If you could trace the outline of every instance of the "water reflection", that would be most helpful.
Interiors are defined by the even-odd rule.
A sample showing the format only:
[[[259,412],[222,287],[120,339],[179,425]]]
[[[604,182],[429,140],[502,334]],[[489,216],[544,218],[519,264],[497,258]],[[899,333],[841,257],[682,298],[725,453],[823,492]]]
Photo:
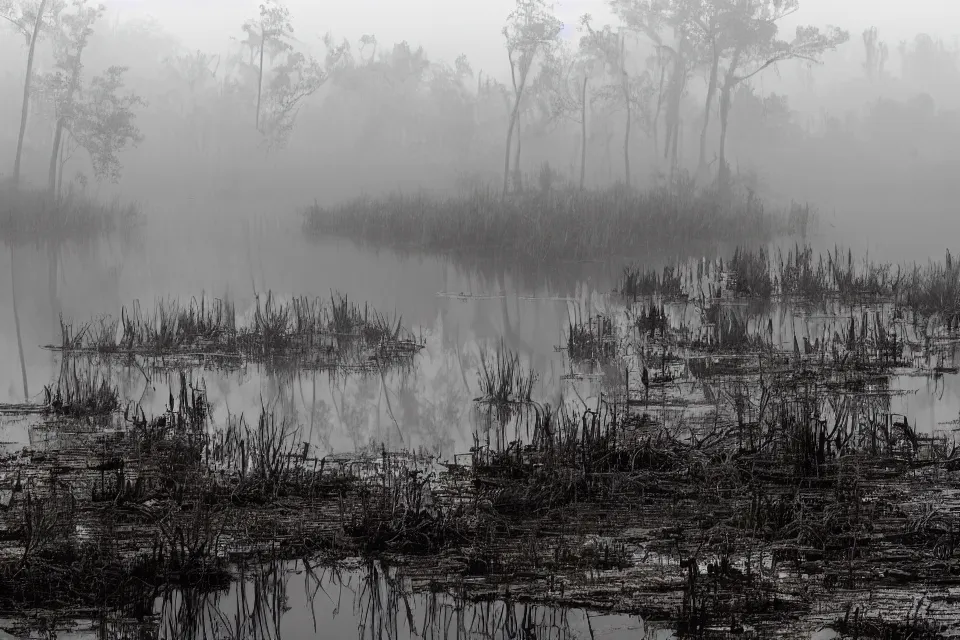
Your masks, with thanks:
[[[612,264],[574,264],[556,268],[551,279],[536,281],[540,274],[480,263],[467,269],[450,260],[368,249],[334,239],[317,243],[301,240],[294,226],[248,223],[198,228],[195,233],[181,234],[160,226],[139,246],[112,240],[93,245],[36,248],[19,247],[9,253],[16,262],[7,288],[0,287],[0,308],[12,310],[0,316],[0,401],[40,400],[42,389],[69,363],[38,345],[59,342],[60,313],[67,322],[81,322],[140,300],[147,304],[158,298],[195,296],[200,292],[232,296],[241,315],[252,311],[255,291],[266,288],[324,298],[335,288],[388,313],[396,311],[405,325],[426,335],[426,345],[413,371],[388,371],[346,376],[317,372],[271,370],[251,364],[233,373],[197,368],[189,376],[204,381],[219,424],[229,415],[256,415],[265,403],[304,423],[306,441],[322,452],[352,450],[375,441],[391,447],[422,448],[444,455],[468,449],[477,426],[472,400],[480,394],[477,379],[481,353],[502,345],[521,354],[525,363],[539,374],[534,396],[555,406],[571,400],[592,406],[603,388],[602,377],[588,370],[571,377],[570,364],[557,349],[572,319],[598,313],[617,315],[606,296],[621,272]],[[829,307],[812,316],[807,308],[781,304],[758,310],[756,304],[722,310],[747,333],[756,333],[769,323],[772,343],[782,346],[817,342],[845,329],[842,309]],[[889,412],[910,416],[910,422],[931,435],[946,428],[960,413],[960,376],[944,375],[935,378],[896,376]],[[142,365],[111,368],[123,398],[140,401],[148,412],[163,408],[171,374]],[[694,303],[666,305],[670,324],[697,326],[704,311]],[[16,445],[28,439],[22,426],[3,424],[0,441]]]
[[[213,423],[222,425],[241,413],[253,419],[265,405],[303,426],[303,439],[320,455],[378,443],[389,449],[421,447],[445,457],[469,449],[479,425],[472,400],[480,394],[476,378],[481,353],[502,341],[540,374],[536,396],[559,403],[562,389],[586,403],[596,397],[598,386],[591,377],[564,380],[567,364],[556,348],[572,315],[612,312],[602,295],[611,289],[619,272],[608,266],[579,265],[549,281],[484,264],[468,271],[445,260],[370,251],[340,242],[305,244],[290,230],[225,226],[216,233],[156,235],[136,253],[117,245],[54,251],[22,248],[11,253],[11,288],[0,292],[0,309],[18,309],[0,320],[0,388],[9,402],[33,397],[66,367],[79,366],[103,372],[104,363],[69,361],[37,346],[57,340],[60,312],[68,321],[86,319],[134,301],[210,292],[229,294],[241,309],[252,307],[254,291],[273,290],[323,297],[336,288],[389,313],[395,309],[406,325],[427,335],[426,347],[413,371],[380,371],[349,375],[327,372],[272,369],[251,364],[232,373],[197,368],[188,372],[189,381],[205,385],[214,410]],[[657,630],[634,619],[520,604],[492,596],[487,602],[467,603],[452,593],[417,590],[417,577],[375,564],[336,570],[295,562],[284,565],[240,565],[238,581],[225,591],[210,593],[174,591],[161,594],[135,625],[129,620],[98,621],[93,635],[105,637],[170,638],[267,638],[330,637],[391,638],[520,638],[671,637],[670,629]],[[839,424],[841,413],[911,415],[910,422],[937,431],[960,413],[957,375],[933,378],[897,376],[891,386],[908,393],[884,397],[874,406],[831,406],[829,417]],[[782,306],[767,310],[745,309],[732,312],[750,332],[769,319],[773,341],[780,345],[817,340],[836,331],[844,322],[836,312],[813,318],[803,310]],[[124,398],[139,402],[147,413],[159,413],[178,383],[171,373],[144,364],[106,368]],[[3,424],[0,440],[42,448],[27,418]],[[671,323],[693,323],[701,311],[694,304],[670,308]]]
[[[436,640],[442,638],[462,640],[571,640],[604,638],[614,640],[638,638],[664,640],[675,636],[668,625],[646,624],[635,616],[591,613],[584,610],[526,604],[500,598],[471,603],[453,593],[412,591],[416,580],[399,569],[372,562],[350,568],[323,567],[303,560],[279,563],[237,565],[237,581],[224,591],[173,590],[156,596],[151,610],[140,612],[141,618],[109,616],[86,622],[75,622],[78,627],[69,637],[78,638],[157,640],[278,640],[356,638],[363,640]],[[57,626],[59,621],[46,621],[47,626]]]

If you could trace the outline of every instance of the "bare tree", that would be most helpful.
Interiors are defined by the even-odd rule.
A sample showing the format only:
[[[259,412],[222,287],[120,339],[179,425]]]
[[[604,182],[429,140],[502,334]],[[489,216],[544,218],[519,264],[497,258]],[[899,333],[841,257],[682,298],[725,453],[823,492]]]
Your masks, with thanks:
[[[866,58],[863,66],[867,76],[871,80],[882,78],[885,66],[889,56],[888,46],[883,42],[879,40],[878,31],[877,27],[871,27],[863,32],[862,37],[865,50]]]
[[[102,5],[88,6],[87,0],[74,0],[71,4],[73,11],[60,14],[55,34],[54,45],[56,60],[56,69],[43,78],[44,88],[53,101],[56,121],[54,136],[49,165],[48,190],[52,193],[56,191],[57,180],[58,158],[64,130],[78,114],[77,99],[82,84],[82,55],[93,32],[92,26],[103,14],[106,8]]]
[[[515,127],[519,136],[519,118],[521,102],[535,61],[538,55],[550,51],[555,47],[563,24],[557,20],[544,0],[517,0],[516,8],[508,16],[506,25],[503,29],[511,72],[511,80],[514,92],[513,105],[510,116],[506,142],[503,183],[503,195],[507,195],[510,170],[510,154]]]
[[[588,90],[588,86],[592,80],[596,79],[597,72],[602,63],[589,38],[583,37],[577,50],[573,51],[562,45],[556,54],[549,57],[545,62],[541,75],[548,86],[551,118],[563,118],[580,125],[580,169],[579,188],[584,189],[586,172],[588,108],[594,96],[593,92]]]
[[[40,38],[45,16],[55,17],[62,7],[60,0],[40,0],[38,4],[23,2],[18,4],[11,0],[0,0],[0,17],[10,23],[18,33],[24,36],[28,49],[20,121],[13,174],[13,186],[19,185],[22,154],[28,116],[36,44]]]
[[[279,0],[268,0],[260,5],[258,18],[247,21],[242,27],[246,35],[243,45],[249,50],[251,64],[255,56],[260,59],[256,65],[257,81],[255,120],[256,129],[268,138],[271,145],[282,146],[286,143],[303,100],[313,94],[327,80],[327,74],[315,59],[295,50],[291,43],[294,33],[289,11]],[[266,61],[274,63],[266,89],[266,105],[264,98],[265,79],[267,74]]]
[[[733,92],[737,86],[780,62],[795,59],[818,62],[825,51],[832,50],[849,39],[849,33],[831,26],[824,30],[811,26],[798,26],[792,41],[778,39],[778,21],[799,10],[799,0],[744,0],[736,5],[738,10],[729,16],[727,32],[733,43],[731,56],[728,62],[721,88],[720,105],[720,117],[721,123],[719,161],[719,184],[723,189],[728,185],[729,169],[726,163],[725,150],[728,124]]]
[[[271,49],[271,57],[287,50],[291,47],[285,39],[293,34],[293,28],[289,16],[289,10],[276,0],[268,0],[259,6],[259,18],[246,21],[242,28],[247,35],[246,43],[249,47],[252,55],[255,50],[259,57],[258,71],[257,100],[255,118],[256,128],[260,131],[260,120],[264,71],[264,61],[267,48]]]
[[[615,32],[611,26],[607,25],[600,29],[594,29],[590,24],[591,17],[587,14],[581,18],[581,28],[585,33],[580,42],[581,50],[585,51],[589,58],[597,61],[599,71],[603,72],[604,80],[596,90],[594,98],[616,109],[623,108],[625,112],[623,144],[624,178],[628,188],[631,183],[630,154],[630,144],[632,127],[637,112],[641,115],[644,121],[648,120],[648,106],[653,90],[651,79],[648,71],[634,77],[629,73],[625,30]]]
[[[699,4],[699,0],[609,0],[611,7],[629,30],[646,35],[655,47],[657,54],[656,58],[660,71],[660,79],[656,111],[653,124],[655,131],[662,111],[666,106],[664,158],[669,160],[671,167],[676,167],[679,149],[680,109],[690,74],[699,62],[696,56],[695,26],[690,17]],[[664,43],[664,33],[671,29],[675,42],[673,47]]]

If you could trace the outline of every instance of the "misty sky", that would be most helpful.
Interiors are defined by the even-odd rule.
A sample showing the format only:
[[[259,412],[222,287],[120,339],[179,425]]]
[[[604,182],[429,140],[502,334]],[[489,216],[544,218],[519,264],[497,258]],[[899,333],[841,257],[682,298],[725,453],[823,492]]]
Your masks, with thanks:
[[[500,32],[505,18],[514,5],[514,0],[349,0],[318,2],[314,0],[285,0],[292,14],[298,37],[312,46],[320,46],[316,37],[330,30],[337,38],[346,37],[353,43],[364,33],[374,33],[383,45],[406,39],[412,44],[424,46],[431,58],[453,61],[459,53],[466,53],[476,69],[500,75],[505,69]],[[960,0],[914,0],[908,4],[886,0],[803,0],[796,21],[783,25],[790,30],[796,23],[834,24],[851,30],[853,39],[868,25],[878,26],[883,39],[893,44],[923,31],[942,37],[950,43],[960,31]],[[239,27],[246,18],[256,15],[259,0],[105,0],[112,14],[120,13],[121,19],[151,15],[172,32],[190,49],[222,50],[228,37],[239,33]],[[598,23],[615,22],[604,0],[567,0],[559,3],[556,10],[571,32],[578,16],[590,12]]]

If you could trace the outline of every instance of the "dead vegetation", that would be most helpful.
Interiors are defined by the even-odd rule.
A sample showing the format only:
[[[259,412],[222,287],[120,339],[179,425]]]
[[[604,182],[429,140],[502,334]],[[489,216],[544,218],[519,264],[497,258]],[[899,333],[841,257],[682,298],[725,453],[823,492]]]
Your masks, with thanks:
[[[106,205],[82,193],[72,193],[60,199],[53,196],[45,189],[29,189],[0,185],[0,241],[13,245],[74,242],[87,242],[100,239],[118,231],[127,232],[135,227],[141,220],[140,208],[134,204],[122,204],[116,200]]]
[[[358,368],[397,365],[409,361],[423,346],[423,339],[403,328],[401,318],[390,318],[367,306],[350,301],[346,295],[332,293],[328,302],[300,297],[281,303],[271,292],[257,298],[249,324],[238,324],[235,307],[230,301],[202,296],[184,304],[175,300],[159,300],[151,311],[144,311],[139,302],[121,310],[119,320],[109,317],[97,318],[77,327],[61,319],[61,345],[49,348],[71,353],[88,353],[121,357],[168,358],[172,364],[184,359],[203,359],[229,368],[247,360],[266,361],[304,368],[334,369],[339,367]]]
[[[570,325],[565,340],[569,355],[614,362],[621,373],[590,400],[552,406],[538,399],[537,372],[506,346],[481,352],[475,408],[482,418],[469,455],[441,462],[433,455],[369,448],[348,456],[318,455],[284,407],[262,403],[257,417],[235,416],[214,425],[202,385],[181,377],[162,414],[149,417],[133,403],[107,427],[108,387],[77,372],[61,381],[59,424],[60,448],[24,452],[3,461],[0,495],[9,496],[0,523],[5,554],[0,562],[0,609],[16,612],[57,591],[56,607],[90,608],[97,597],[131,610],[143,601],[142,583],[158,588],[222,589],[231,570],[248,577],[255,560],[297,557],[330,562],[350,556],[402,565],[417,588],[482,601],[509,583],[510,593],[526,601],[641,614],[647,620],[671,621],[678,634],[738,633],[749,627],[761,635],[815,620],[855,637],[925,637],[957,622],[957,617],[932,627],[900,605],[859,605],[864,594],[892,597],[899,590],[923,591],[947,603],[946,587],[960,574],[954,555],[960,528],[950,487],[960,470],[960,453],[951,432],[928,432],[897,406],[895,376],[907,371],[935,380],[953,365],[908,315],[936,299],[938,312],[947,313],[952,264],[922,271],[929,295],[909,298],[901,290],[875,305],[833,305],[830,314],[787,316],[773,291],[826,292],[837,282],[836,258],[814,261],[810,251],[794,249],[776,275],[762,276],[767,253],[739,252],[733,261],[700,270],[707,284],[694,287],[696,270],[655,280],[687,283],[686,299],[644,294],[628,305]],[[396,341],[401,327],[347,301],[277,303],[269,296],[257,306],[250,331],[264,352],[321,335],[357,340]],[[142,341],[191,346],[225,340],[222,308],[198,303],[184,313],[163,313]],[[859,296],[886,280],[879,269],[852,275],[848,265],[841,281]],[[110,333],[110,323],[77,333],[64,326],[72,344]],[[76,590],[82,570],[101,575],[89,594]],[[931,370],[931,352],[944,359]]]
[[[441,199],[423,194],[409,195],[397,194],[381,198],[361,197],[333,207],[310,206],[304,213],[304,232],[309,236],[335,234],[379,245],[469,256],[499,256],[536,261],[607,259],[612,255],[635,255],[639,249],[670,243],[739,238],[765,241],[788,226],[785,215],[769,213],[754,199],[748,198],[722,206],[710,197],[666,187],[643,193],[620,189],[551,191],[543,193],[525,193],[505,200],[492,191],[476,190],[467,195]]]

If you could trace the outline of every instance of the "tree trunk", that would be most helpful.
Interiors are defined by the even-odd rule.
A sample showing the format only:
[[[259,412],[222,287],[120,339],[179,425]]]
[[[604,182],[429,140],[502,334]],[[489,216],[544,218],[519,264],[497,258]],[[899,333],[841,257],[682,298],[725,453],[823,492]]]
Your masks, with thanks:
[[[706,159],[707,147],[707,139],[713,102],[715,98],[719,71],[719,61],[720,57],[718,49],[714,38],[713,47],[713,57],[712,61],[705,105],[703,126],[701,131],[698,168],[698,176],[705,176],[708,168]]]
[[[687,74],[685,56],[685,46],[686,33],[681,33],[678,38],[677,51],[675,58],[668,115],[670,129],[666,153],[670,161],[671,171],[677,166],[679,147],[680,110]]]
[[[517,82],[515,62],[508,50],[508,59],[510,63],[511,79],[514,90],[514,102],[511,110],[507,136],[505,152],[503,185],[502,196],[505,198],[509,190],[510,166],[510,154],[514,128],[516,127],[518,131],[518,140],[519,138],[519,117],[520,103],[528,69],[527,70],[521,69],[521,77],[519,86]],[[519,147],[517,153],[517,164],[519,161]],[[506,101],[506,94],[504,98]]]
[[[65,121],[65,119],[62,115],[57,121],[52,150],[49,164],[48,185],[48,190],[51,195],[55,195],[57,182],[58,169],[58,161],[59,153]]]
[[[515,123],[516,131],[516,144],[513,165],[513,177],[514,189],[517,193],[522,190],[522,177],[520,167],[520,159],[522,143],[521,113],[518,109],[518,111]]]
[[[682,61],[678,54],[674,67],[669,88],[670,93],[667,106],[666,123],[666,137],[664,153],[664,160],[671,160],[671,165],[675,164],[676,157],[679,111],[683,87],[681,77]]]
[[[728,119],[732,103],[732,91],[738,82],[736,72],[743,51],[738,47],[731,58],[730,65],[725,74],[720,100],[720,114],[721,126],[719,155],[718,186],[722,192],[727,188],[729,179],[729,171],[727,166],[725,153],[728,124]]]
[[[519,96],[517,96],[514,107],[511,113],[508,129],[506,141],[504,164],[503,187],[502,194],[505,198],[509,189],[510,163],[510,159],[512,148],[513,131],[517,121],[519,104]]]
[[[265,32],[262,28],[261,33],[262,33],[260,51],[260,61],[258,73],[258,95],[256,111],[256,129],[260,131],[260,119],[262,90],[262,84],[264,65],[265,36]]]
[[[631,183],[631,178],[629,148],[632,116],[631,111],[631,102],[629,92],[629,80],[625,66],[625,48],[624,37],[621,33],[621,71],[622,75],[621,82],[625,104],[626,116],[623,151],[624,155],[625,181],[625,185],[629,190]],[[654,121],[654,136],[656,142],[656,121]]]
[[[587,137],[587,109],[586,96],[587,92],[588,78],[585,76],[583,80],[581,91],[581,146],[580,179],[580,190],[583,190],[585,185],[586,165],[587,155],[586,151]]]
[[[47,0],[41,0],[38,10],[28,54],[21,112],[21,118],[16,151],[13,178],[15,188],[19,183],[21,168],[21,159],[29,108],[29,100],[36,43],[38,39],[42,18]]]
[[[661,59],[660,66],[661,71],[658,92],[657,103],[653,123],[653,129],[655,149],[655,153],[656,157],[659,157],[659,123],[663,102],[663,88],[665,83],[666,73],[666,66]]]
[[[719,152],[719,164],[718,183],[721,190],[725,190],[728,185],[729,173],[726,161],[725,148],[728,126],[728,118],[731,105],[731,96],[732,88],[729,81],[725,83],[721,92],[720,107],[720,114],[721,126]]]
[[[64,150],[66,146],[65,141],[60,146],[58,165],[57,185],[56,190],[58,202],[62,197],[62,182],[65,164],[69,159],[70,157],[64,158]],[[67,133],[69,136],[69,131]]]

